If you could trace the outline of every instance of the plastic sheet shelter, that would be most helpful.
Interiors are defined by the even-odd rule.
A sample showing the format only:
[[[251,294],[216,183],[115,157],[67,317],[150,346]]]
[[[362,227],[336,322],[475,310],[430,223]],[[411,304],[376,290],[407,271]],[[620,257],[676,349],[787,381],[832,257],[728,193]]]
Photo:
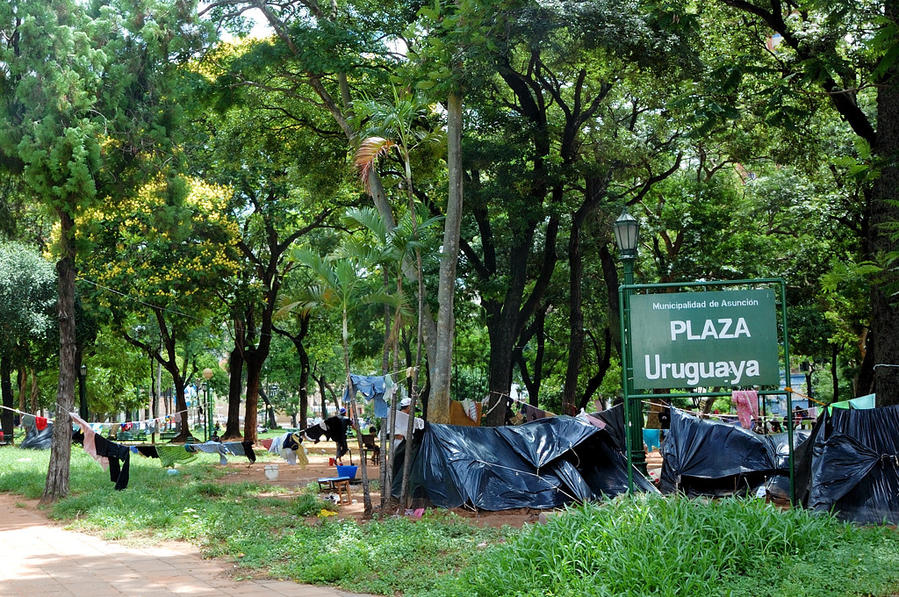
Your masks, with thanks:
[[[833,409],[832,413],[824,415],[814,430],[808,504],[809,508],[828,511],[832,510],[842,519],[863,523],[882,523],[899,524],[899,405],[879,408],[862,410]]]
[[[565,416],[557,416],[517,426],[475,427],[429,424],[416,442],[417,448],[413,456],[410,484],[413,500],[447,508],[464,506],[491,511],[519,508],[552,509],[573,502],[618,495],[627,491],[626,457],[615,445],[609,433],[579,419]],[[642,491],[656,492],[654,485],[634,469],[635,485]],[[398,497],[400,476],[396,474],[393,492]],[[401,451],[397,450],[397,471],[401,470]]]
[[[679,409],[672,408],[670,429],[661,449],[663,463],[660,479],[660,488],[663,493],[681,491],[689,495],[701,495],[720,496],[746,493],[763,484],[769,476],[788,472],[788,460],[789,454],[787,434],[764,436],[730,423],[702,419]],[[808,438],[808,433],[795,432],[794,446]]]
[[[53,435],[53,423],[48,423],[46,427],[42,430],[37,430],[33,417],[30,424],[25,426],[26,435],[19,447],[25,449],[36,449],[41,450],[50,449]]]

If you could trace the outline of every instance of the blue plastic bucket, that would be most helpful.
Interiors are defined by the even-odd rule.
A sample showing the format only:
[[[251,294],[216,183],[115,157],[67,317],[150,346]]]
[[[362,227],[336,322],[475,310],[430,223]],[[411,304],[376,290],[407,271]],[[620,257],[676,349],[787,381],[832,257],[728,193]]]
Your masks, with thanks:
[[[355,479],[358,467],[359,466],[349,466],[337,465],[337,477],[348,477],[352,479]]]

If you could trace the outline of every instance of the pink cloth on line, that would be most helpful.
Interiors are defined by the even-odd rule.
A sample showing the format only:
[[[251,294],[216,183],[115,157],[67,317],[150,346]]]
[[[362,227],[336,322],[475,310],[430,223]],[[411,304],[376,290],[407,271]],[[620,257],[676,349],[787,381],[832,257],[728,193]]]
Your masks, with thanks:
[[[95,442],[95,433],[86,422],[77,415],[69,413],[74,422],[80,426],[84,436],[83,445],[84,451],[94,458],[101,466],[104,470],[108,470],[109,465],[109,461],[107,457],[100,456],[97,454]]]
[[[588,414],[584,413],[585,419],[593,425],[600,429],[605,429],[606,423],[600,419],[599,419]]]
[[[758,393],[754,390],[736,390],[732,392],[732,399],[736,407],[741,427],[747,429],[751,429],[753,419],[758,418]]]

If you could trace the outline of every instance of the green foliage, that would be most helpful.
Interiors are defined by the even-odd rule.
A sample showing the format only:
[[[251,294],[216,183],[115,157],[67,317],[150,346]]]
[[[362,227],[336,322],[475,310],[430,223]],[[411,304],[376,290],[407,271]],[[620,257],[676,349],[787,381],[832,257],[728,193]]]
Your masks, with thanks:
[[[17,346],[26,346],[32,343],[40,343],[50,335],[50,331],[55,329],[56,275],[53,266],[36,252],[18,243],[0,242],[0,355],[9,356]]]
[[[290,511],[294,516],[301,517],[306,517],[318,515],[323,510],[334,512],[338,510],[337,506],[332,501],[323,499],[314,493],[308,492],[302,494],[291,504]],[[317,491],[316,487],[310,491]]]
[[[461,574],[456,585],[442,592],[448,595],[591,595],[808,595],[880,594],[896,586],[899,537],[892,529],[861,528],[802,510],[782,510],[758,500],[731,499],[709,502],[682,498],[624,497],[598,504],[586,504],[552,517],[548,524],[530,527],[506,544],[491,547],[475,565]]]

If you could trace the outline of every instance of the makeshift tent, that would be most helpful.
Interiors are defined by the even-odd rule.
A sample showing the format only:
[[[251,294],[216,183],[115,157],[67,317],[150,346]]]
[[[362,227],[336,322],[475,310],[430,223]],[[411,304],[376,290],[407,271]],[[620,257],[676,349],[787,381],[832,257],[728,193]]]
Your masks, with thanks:
[[[849,409],[871,409],[875,408],[875,402],[876,394],[868,394],[857,398],[833,403],[828,406],[828,412],[832,412],[834,408]]]
[[[37,429],[35,418],[32,416],[24,416],[22,420],[22,424],[26,432],[26,436],[19,447],[27,449],[37,449],[42,450],[50,448],[52,442],[53,430],[54,424],[48,422],[45,428],[41,430]]]
[[[479,427],[427,424],[423,432],[416,434],[410,480],[412,499],[445,508],[465,506],[492,511],[526,507],[543,509],[558,507],[576,500],[586,500],[623,493],[627,490],[626,457],[616,445],[611,434],[581,419],[561,416],[543,419],[519,426]],[[651,482],[634,468],[635,487],[643,491],[656,492]],[[396,467],[399,472],[405,452],[405,441],[396,452]],[[399,497],[400,474],[395,477],[393,493]]]
[[[663,464],[660,479],[660,489],[666,493],[680,491],[690,495],[702,495],[719,496],[748,493],[765,482],[768,477],[781,473],[788,473],[789,446],[787,433],[765,436],[729,423],[703,419],[678,409],[672,408],[670,429],[661,449]],[[808,433],[796,431],[794,435],[794,447],[808,438]]]
[[[862,523],[883,523],[899,524],[899,405],[872,409],[852,410],[836,409],[823,416],[814,430],[808,503],[809,508],[835,512],[838,517]]]

